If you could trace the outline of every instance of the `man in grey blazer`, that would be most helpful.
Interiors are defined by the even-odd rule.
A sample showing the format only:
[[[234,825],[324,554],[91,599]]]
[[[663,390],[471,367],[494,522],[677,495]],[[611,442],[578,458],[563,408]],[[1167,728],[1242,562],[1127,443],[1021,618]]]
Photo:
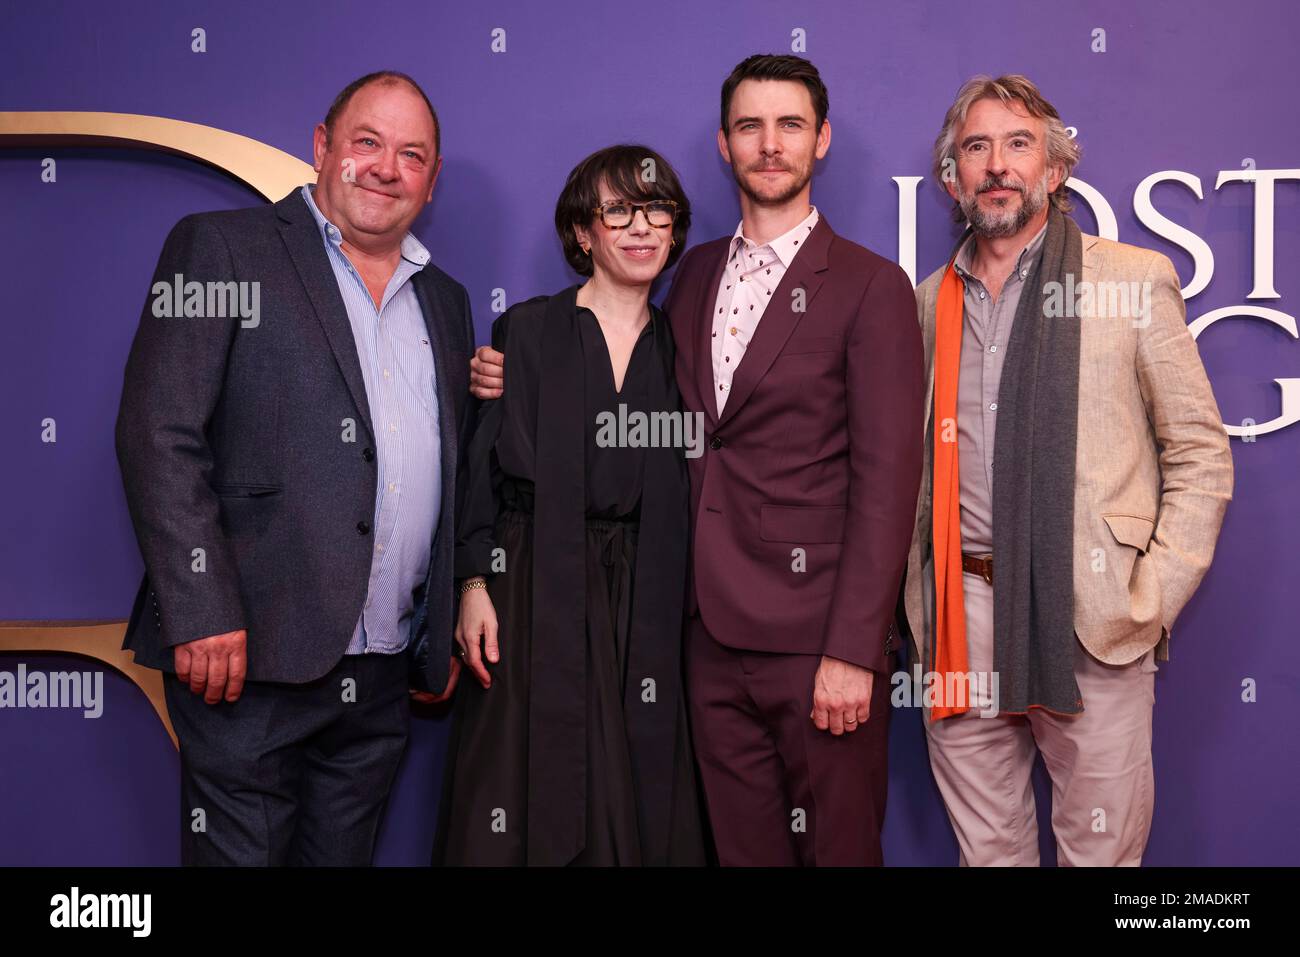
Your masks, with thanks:
[[[933,769],[966,865],[1036,865],[1040,859],[1030,770],[1037,750],[1053,782],[1053,827],[1061,865],[1138,865],[1146,844],[1153,810],[1151,727],[1156,659],[1165,660],[1174,621],[1207,570],[1232,489],[1232,459],[1217,405],[1186,323],[1177,275],[1166,256],[1081,233],[1067,215],[1066,183],[1079,155],[1057,112],[1028,79],[976,77],[961,88],[935,145],[934,171],[971,227],[952,259],[916,289],[928,376],[923,479],[906,579],[905,602],[914,651],[934,692],[926,701],[925,725]]]
[[[385,72],[361,77],[342,91],[313,135],[317,183],[294,191],[273,206],[185,216],[167,237],[126,368],[115,440],[129,507],[146,569],[124,641],[139,662],[164,670],[167,700],[182,758],[182,846],[185,863],[367,865],[409,729],[409,686],[422,685],[426,699],[450,695],[458,668],[453,656],[452,509],[459,434],[465,424],[468,356],[475,340],[465,288],[436,268],[408,228],[430,199],[441,163],[437,116],[421,88],[404,74]]]

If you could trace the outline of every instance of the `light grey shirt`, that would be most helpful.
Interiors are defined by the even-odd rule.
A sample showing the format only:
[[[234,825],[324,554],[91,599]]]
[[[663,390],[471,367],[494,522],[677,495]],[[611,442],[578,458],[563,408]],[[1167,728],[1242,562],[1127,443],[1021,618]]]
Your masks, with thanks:
[[[954,262],[955,271],[964,284],[964,308],[957,404],[957,428],[959,465],[960,527],[963,551],[974,555],[993,552],[992,477],[998,398],[1002,369],[1018,303],[1041,252],[1046,229],[1046,224],[1020,254],[996,301],[980,279],[969,273],[976,246],[973,235],[962,247]]]
[[[425,580],[442,503],[440,430],[433,353],[421,306],[411,279],[430,261],[428,250],[409,232],[401,242],[401,258],[378,306],[342,248],[342,236],[337,226],[326,219],[314,201],[311,186],[303,186],[302,194],[318,226],[353,332],[375,434],[378,482],[373,525],[372,563],[364,604],[345,654],[395,654],[407,647],[414,608],[413,590]],[[330,556],[313,556],[313,561],[328,562]]]

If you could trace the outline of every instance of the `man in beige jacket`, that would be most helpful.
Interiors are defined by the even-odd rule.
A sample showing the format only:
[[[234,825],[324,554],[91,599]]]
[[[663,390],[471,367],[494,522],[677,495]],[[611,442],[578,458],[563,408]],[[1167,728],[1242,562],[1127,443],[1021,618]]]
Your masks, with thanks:
[[[1053,826],[1061,865],[1139,865],[1147,841],[1153,805],[1151,733],[1155,661],[1165,659],[1172,625],[1210,564],[1232,487],[1232,459],[1215,400],[1188,328],[1176,273],[1166,256],[1081,233],[1069,218],[1065,184],[1079,156],[1056,111],[1026,77],[975,78],[961,88],[935,145],[935,172],[971,229],[950,261],[916,290],[927,361],[925,464],[905,588],[906,616],[929,689],[924,718],[933,770],[958,839],[963,865],[1038,865],[1038,839],[1030,772],[1036,751],[1041,752],[1053,783]]]

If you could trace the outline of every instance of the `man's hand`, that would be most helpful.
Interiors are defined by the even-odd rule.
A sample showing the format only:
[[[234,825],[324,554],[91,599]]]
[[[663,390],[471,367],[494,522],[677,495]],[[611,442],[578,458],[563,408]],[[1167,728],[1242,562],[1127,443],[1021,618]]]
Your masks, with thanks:
[[[459,656],[453,655],[450,660],[450,668],[448,682],[443,692],[438,694],[412,689],[408,689],[411,699],[423,704],[438,704],[449,700],[453,695],[461,668]]]
[[[486,345],[478,348],[470,362],[470,390],[473,395],[482,400],[490,400],[500,398],[504,388],[504,355]]]
[[[484,587],[467,590],[461,597],[460,611],[454,638],[462,650],[466,665],[485,689],[491,686],[491,677],[484,662],[495,663],[499,662],[498,623],[493,604]]]
[[[813,709],[810,715],[819,731],[829,730],[836,736],[853,731],[866,722],[869,717],[874,675],[871,670],[831,657],[823,656],[814,681]]]
[[[235,702],[241,695],[246,673],[246,630],[241,629],[180,644],[174,648],[174,664],[177,676],[181,681],[188,682],[191,692],[203,695],[206,703],[215,704],[223,698],[228,702]]]

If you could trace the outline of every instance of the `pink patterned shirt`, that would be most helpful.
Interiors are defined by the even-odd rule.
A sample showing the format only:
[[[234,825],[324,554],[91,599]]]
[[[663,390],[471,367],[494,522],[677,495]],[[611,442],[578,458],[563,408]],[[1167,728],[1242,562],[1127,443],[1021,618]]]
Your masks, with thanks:
[[[743,221],[733,236],[727,261],[719,287],[713,316],[712,347],[712,363],[718,414],[721,415],[731,388],[732,378],[781,279],[820,217],[813,206],[810,213],[803,221],[783,235],[760,246],[743,236]]]

